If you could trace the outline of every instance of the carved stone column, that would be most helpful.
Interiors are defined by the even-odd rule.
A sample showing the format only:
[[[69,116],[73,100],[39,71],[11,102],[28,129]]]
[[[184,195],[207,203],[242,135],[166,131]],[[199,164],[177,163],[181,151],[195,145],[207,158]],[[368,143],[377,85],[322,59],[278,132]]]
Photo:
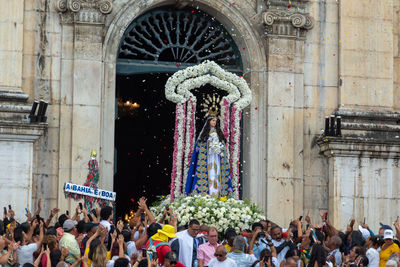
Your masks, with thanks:
[[[104,34],[104,25],[107,14],[111,12],[113,7],[111,2],[107,0],[59,0],[54,3],[60,15],[63,31],[62,41],[61,76],[61,96],[63,100],[61,104],[60,127],[61,137],[60,148],[59,189],[67,181],[83,184],[88,173],[87,164],[92,149],[99,151],[99,166],[101,171],[102,161],[102,156],[100,132],[101,126],[101,111],[102,101],[101,97],[103,68],[102,53]],[[101,177],[99,185],[103,188],[112,189],[113,177]],[[61,209],[72,209],[69,203],[59,194],[59,205]]]
[[[274,1],[270,0],[265,2],[267,8],[263,15],[263,20],[268,46],[268,124],[268,145],[267,186],[268,190],[267,201],[267,217],[271,217],[281,224],[285,225],[289,223],[288,218],[300,217],[303,210],[303,102],[304,84],[303,80],[304,72],[304,41],[308,30],[312,29],[315,20],[306,13],[307,1],[293,0],[288,7],[288,1]],[[283,198],[280,192],[286,192]]]

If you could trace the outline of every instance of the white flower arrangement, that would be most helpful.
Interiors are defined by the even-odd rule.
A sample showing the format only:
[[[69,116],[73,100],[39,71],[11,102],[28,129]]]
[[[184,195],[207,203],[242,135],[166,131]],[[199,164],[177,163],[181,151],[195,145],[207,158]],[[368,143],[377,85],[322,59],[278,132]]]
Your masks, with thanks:
[[[195,122],[196,102],[196,98],[194,97],[190,97],[187,103],[186,135],[185,139],[186,139],[184,159],[184,165],[183,182],[183,186],[186,186],[187,176],[194,146],[195,142]]]
[[[181,70],[177,72],[168,79],[165,88],[165,94],[167,99],[175,103],[184,103],[193,95],[190,90],[201,87],[206,84],[210,84],[217,88],[228,92],[227,99],[231,104],[237,101],[236,105],[239,109],[243,109],[250,104],[252,97],[251,92],[245,80],[232,73],[224,71],[219,65],[212,61],[207,60],[198,65]]]
[[[187,225],[191,219],[197,219],[202,224],[216,227],[220,233],[224,232],[228,227],[234,228],[238,233],[242,230],[247,229],[251,229],[251,225],[255,222],[265,219],[262,211],[256,204],[252,203],[248,200],[240,200],[221,198],[217,199],[213,197],[196,195],[192,197],[184,196],[176,197],[174,202],[170,203],[170,196],[166,197],[156,204],[151,207],[151,210],[158,221],[162,216],[165,205],[168,205],[177,216],[179,225]]]
[[[179,196],[181,191],[182,186],[181,182],[182,178],[182,163],[183,151],[184,141],[185,127],[184,129],[185,121],[185,104],[178,103],[176,110],[176,122],[175,120],[176,125],[174,141],[174,156],[173,154],[174,161],[172,173],[171,184],[171,193],[174,196]],[[181,160],[175,160],[179,158]]]

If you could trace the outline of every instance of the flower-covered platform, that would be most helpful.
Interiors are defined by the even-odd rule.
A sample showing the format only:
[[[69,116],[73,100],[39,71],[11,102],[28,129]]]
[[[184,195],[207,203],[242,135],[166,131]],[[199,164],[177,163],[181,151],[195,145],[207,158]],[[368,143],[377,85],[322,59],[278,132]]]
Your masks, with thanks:
[[[233,198],[214,198],[208,195],[206,196],[197,195],[195,196],[182,196],[176,197],[172,203],[170,201],[170,196],[163,197],[159,202],[153,203],[151,210],[158,221],[162,217],[165,206],[168,205],[178,217],[178,224],[183,225],[188,224],[191,219],[197,219],[202,224],[216,227],[220,233],[224,232],[228,227],[232,227],[238,232],[244,229],[251,229],[252,223],[265,219],[262,210],[254,203],[252,203],[248,200],[236,200]]]

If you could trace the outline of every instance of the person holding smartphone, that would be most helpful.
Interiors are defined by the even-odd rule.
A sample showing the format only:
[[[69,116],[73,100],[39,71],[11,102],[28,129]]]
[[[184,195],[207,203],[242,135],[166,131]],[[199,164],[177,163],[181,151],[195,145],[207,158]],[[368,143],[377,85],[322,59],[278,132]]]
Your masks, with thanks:
[[[254,254],[259,261],[260,259],[260,255],[261,251],[262,251],[268,247],[265,232],[263,231],[263,227],[261,223],[254,223],[252,226],[252,238],[249,245],[249,250],[253,251]]]
[[[270,249],[264,249],[260,254],[260,260],[258,260],[251,265],[251,267],[279,267],[277,265],[276,250],[274,249],[268,250]],[[296,266],[294,267],[297,267],[297,263]]]
[[[27,240],[22,228],[19,228],[15,229],[14,234],[14,240],[17,244],[18,242],[22,245],[17,249],[17,255],[19,263],[22,267],[25,263],[30,263],[34,261],[33,257],[33,253],[38,250],[42,246],[42,242],[44,237],[44,232],[43,221],[38,222],[36,219],[33,222],[31,227],[32,231],[39,225],[39,238],[37,242],[35,243],[28,244],[28,240]]]
[[[273,244],[276,249],[277,257],[278,261],[278,265],[280,265],[281,261],[285,259],[284,258],[286,254],[291,248],[295,248],[295,247],[291,239],[291,237],[290,233],[286,233],[286,239],[283,238],[282,234],[282,230],[283,229],[276,225],[271,228],[272,245]]]

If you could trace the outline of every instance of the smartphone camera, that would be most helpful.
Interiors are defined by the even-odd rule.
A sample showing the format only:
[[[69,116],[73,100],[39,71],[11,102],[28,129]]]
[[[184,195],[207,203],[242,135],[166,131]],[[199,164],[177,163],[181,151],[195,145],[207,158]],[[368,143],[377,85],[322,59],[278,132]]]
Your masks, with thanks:
[[[269,257],[270,256],[266,255],[263,260],[266,264],[269,260]]]
[[[266,237],[265,232],[261,231],[263,232],[259,232],[257,236],[257,239],[265,238]]]

